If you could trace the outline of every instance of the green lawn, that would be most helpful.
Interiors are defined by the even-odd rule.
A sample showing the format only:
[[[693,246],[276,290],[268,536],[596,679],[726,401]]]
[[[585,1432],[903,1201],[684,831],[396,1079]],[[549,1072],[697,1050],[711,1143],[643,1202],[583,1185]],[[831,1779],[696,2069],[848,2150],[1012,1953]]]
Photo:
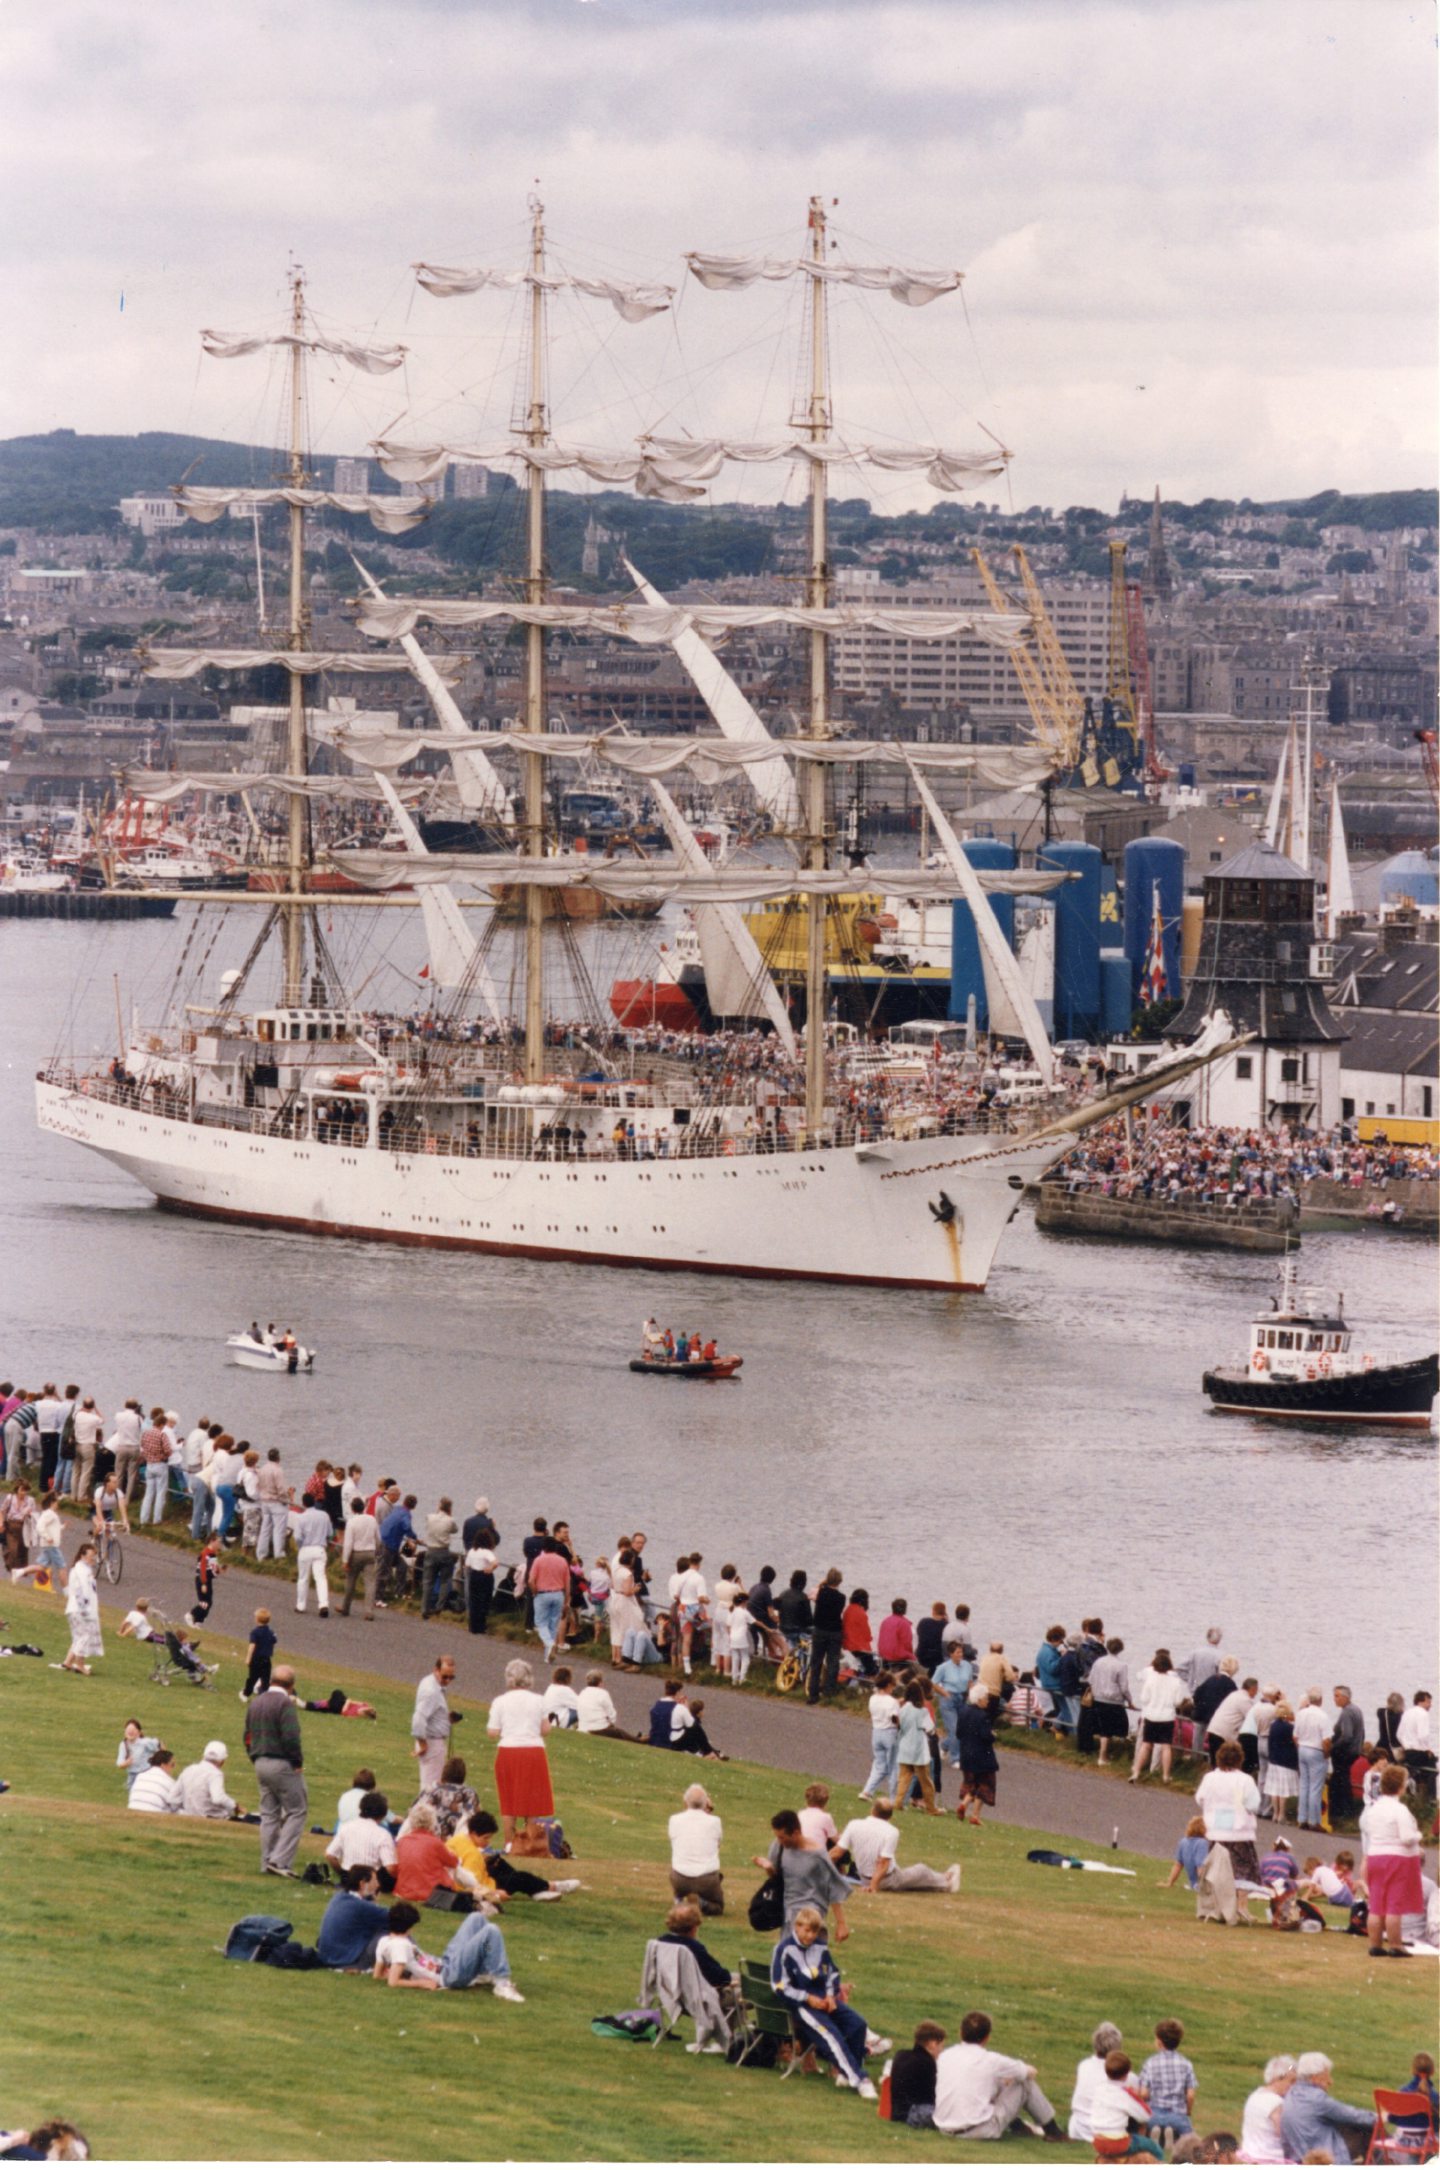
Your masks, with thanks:
[[[658,1928],[667,1901],[665,1819],[696,1767],[647,1750],[565,1736],[552,1745],[558,1804],[588,1890],[552,1907],[512,1902],[505,1931],[524,2009],[490,1998],[396,1994],[368,1981],[227,1964],[218,1953],[231,1922],[248,1911],[285,1912],[312,1942],[326,1894],[259,1877],[257,1832],[131,1814],[113,1760],[124,1719],[134,1713],[187,1763],[216,1734],[229,1742],[231,1791],[255,1805],[243,1747],[237,1646],[210,1635],[206,1651],[223,1662],[217,1694],[150,1685],[148,1655],[107,1632],[108,1655],[89,1681],[50,1670],[68,1640],[56,1600],[11,1587],[0,1593],[9,1639],[41,1643],[48,1661],[1,1661],[0,1868],[5,1914],[0,1973],[5,2022],[0,2124],[64,2115],[81,2125],[101,2158],[1027,2159],[1021,2142],[970,2150],[888,2125],[824,2081],[733,2070],[719,2060],[602,2041],[589,2032],[591,2016],[635,2003],[644,1940]],[[1114,2019],[1142,2057],[1158,2017],[1181,2016],[1200,2079],[1199,2129],[1231,2128],[1266,2056],[1320,2047],[1336,2059],[1338,2091],[1354,2102],[1398,2078],[1433,2034],[1435,1976],[1426,1965],[1376,1967],[1358,1940],[1202,1929],[1183,1895],[1158,1891],[1155,1862],[1119,1854],[1137,1881],[1064,1874],[1025,1863],[1038,1834],[905,1818],[902,1857],[965,1863],[961,1897],[858,1898],[841,1958],[866,2018],[899,2041],[924,2016],[951,2026],[975,2003],[995,2015],[997,2045],[1033,2061],[1064,2118],[1074,2066],[1099,2018]],[[370,1763],[397,1802],[407,1799],[409,1692],[369,1675],[301,1672],[302,1693],[346,1684],[378,1705],[378,1723],[305,1719],[313,1823],[328,1823],[355,1766]],[[744,1924],[742,1903],[759,1878],[742,1863],[768,1839],[768,1815],[799,1798],[794,1778],[740,1763],[703,1767],[723,1816],[734,1914],[706,1937],[731,1964],[768,1946]],[[487,1800],[490,1759],[479,1708],[467,1705],[473,1779]],[[842,1824],[855,1798],[837,1788],[831,1806]],[[444,1944],[449,1923],[433,1916],[431,1947]]]

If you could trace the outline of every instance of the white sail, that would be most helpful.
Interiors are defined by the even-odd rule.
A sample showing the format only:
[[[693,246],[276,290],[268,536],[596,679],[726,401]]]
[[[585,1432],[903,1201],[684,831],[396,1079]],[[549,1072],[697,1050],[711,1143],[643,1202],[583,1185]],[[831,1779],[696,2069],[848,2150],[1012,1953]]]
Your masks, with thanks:
[[[686,251],[686,261],[694,277],[709,289],[743,288],[757,281],[782,281],[800,274],[828,284],[846,284],[864,289],[889,292],[894,299],[909,306],[922,306],[960,287],[964,275],[957,270],[918,270],[889,265],[866,266],[796,257],[781,258]]]
[[[1327,867],[1326,932],[1332,940],[1338,934],[1340,916],[1354,911],[1354,896],[1338,777],[1332,770],[1330,820]]]
[[[797,1051],[792,1026],[758,947],[738,908],[732,902],[694,906],[693,917],[702,957],[709,1005],[715,1016],[768,1018],[792,1059]],[[657,781],[650,786],[677,860],[688,876],[703,880],[712,870],[693,832],[668,792]]]
[[[1034,1000],[990,904],[984,887],[934,794],[918,769],[911,763],[911,774],[962,896],[970,906],[984,963],[988,997],[992,984],[1002,993],[1011,1016],[1026,1040],[1046,1086],[1053,1082],[1053,1052]]]
[[[1285,850],[1306,872],[1310,872],[1311,833],[1312,737],[1307,687],[1307,710],[1303,735],[1297,726],[1292,733],[1292,751],[1290,828]]]
[[[480,996],[493,1020],[503,1026],[505,1021],[493,979],[464,923],[463,914],[451,890],[443,884],[430,884],[419,889],[419,901],[426,932],[431,977],[440,988],[454,990],[470,983]],[[428,854],[422,837],[393,783],[383,776],[377,780],[410,855],[422,859]]]
[[[678,631],[673,643],[675,653],[696,686],[721,732],[734,742],[758,746],[775,744],[767,727],[708,644],[691,626]],[[773,759],[758,763],[747,770],[747,778],[777,829],[796,833],[801,825],[801,806],[792,771],[778,750]],[[667,608],[666,599],[645,580],[628,558],[622,561],[649,606]]]
[[[1277,768],[1269,802],[1263,840],[1274,849],[1282,849],[1282,828],[1287,787],[1295,750],[1296,729],[1292,719]]]
[[[426,750],[452,757],[467,747],[485,752],[542,753],[551,762],[606,766],[646,780],[688,768],[706,782],[768,766],[778,742],[631,734],[616,729],[595,734],[534,734],[519,730],[483,732],[347,732],[344,724],[326,724],[326,737],[353,758],[375,768],[399,769]],[[786,760],[832,766],[913,764],[922,769],[954,777],[965,776],[996,790],[1035,788],[1053,769],[1045,751],[1032,747],[926,745],[900,741],[788,738],[783,743]]]
[[[648,605],[569,605],[444,598],[404,599],[368,604],[359,614],[360,631],[377,640],[393,640],[424,622],[451,629],[484,626],[503,619],[544,628],[591,632],[650,646],[672,645],[678,631],[691,627],[709,640],[721,640],[734,632],[777,626],[827,634],[874,630],[901,639],[946,640],[968,637],[1009,650],[1027,639],[1031,623],[1027,614],[935,609],[882,609],[853,605],[818,607],[771,605],[748,606],[700,604],[659,608]]]
[[[451,752],[451,763],[459,795],[466,808],[509,829],[513,827],[513,808],[503,781],[483,750],[469,744]],[[462,712],[449,693],[436,663],[412,636],[403,635],[399,644],[447,731],[471,738]],[[385,600],[381,585],[352,554],[352,562],[373,598]]]
[[[491,466],[509,460],[547,474],[574,470],[611,487],[633,486],[641,497],[684,503],[700,496],[727,463],[766,464],[787,460],[813,466],[868,465],[884,473],[921,471],[934,488],[953,493],[1003,475],[1011,456],[1002,446],[963,451],[936,445],[856,444],[839,437],[816,441],[793,437],[766,441],[646,437],[635,450],[613,451],[554,440],[536,446],[512,438],[487,446],[405,445],[381,438],[372,446],[379,463],[391,478],[404,484],[439,481],[451,464]]]
[[[370,651],[358,653],[300,651],[265,648],[239,649],[178,649],[164,647],[145,650],[143,662],[144,675],[163,680],[184,680],[210,668],[237,671],[279,666],[300,677],[328,671],[369,675],[392,674],[407,667],[394,657]],[[463,670],[469,658],[452,654],[434,665],[437,670],[453,679]]]
[[[525,283],[549,292],[572,290],[609,302],[624,320],[637,323],[670,308],[675,289],[655,282],[624,282],[544,271],[458,267],[418,263],[412,266],[419,284],[432,295],[443,298],[474,293],[485,288],[513,289]]]
[[[250,512],[281,504],[302,509],[330,509],[368,518],[382,533],[397,535],[410,531],[426,517],[431,507],[425,498],[330,492],[305,487],[227,488],[216,486],[181,485],[173,488],[171,493],[186,516],[203,524],[214,523],[231,511]]]
[[[327,353],[344,359],[367,374],[386,374],[403,365],[408,349],[397,345],[369,345],[315,336],[305,337],[292,333],[255,337],[236,335],[205,329],[200,334],[204,351],[213,358],[238,358],[258,352],[269,346]]]
[[[366,848],[329,851],[325,861],[364,887],[383,890],[429,882],[462,881],[489,891],[499,887],[588,888],[623,901],[664,901],[672,896],[691,903],[757,903],[798,895],[832,898],[854,895],[858,875],[851,868],[789,868],[754,864],[706,865],[703,872],[683,872],[667,862],[608,860],[589,853],[560,853],[540,859],[510,854],[429,853],[421,866],[387,852]],[[863,880],[887,893],[904,898],[1047,893],[1073,878],[1065,870],[973,869],[966,860],[962,879],[935,868],[867,868]]]

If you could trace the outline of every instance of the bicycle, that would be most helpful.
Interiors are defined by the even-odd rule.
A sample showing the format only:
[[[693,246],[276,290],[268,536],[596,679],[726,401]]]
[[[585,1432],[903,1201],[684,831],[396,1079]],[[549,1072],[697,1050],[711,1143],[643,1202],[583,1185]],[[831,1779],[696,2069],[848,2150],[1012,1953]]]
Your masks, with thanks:
[[[811,1651],[811,1637],[803,1633],[791,1646],[777,1665],[775,1673],[775,1686],[782,1692],[789,1692],[807,1681]]]
[[[121,1581],[123,1572],[123,1549],[112,1525],[106,1523],[96,1541],[99,1555],[97,1572],[113,1586],[117,1586]]]

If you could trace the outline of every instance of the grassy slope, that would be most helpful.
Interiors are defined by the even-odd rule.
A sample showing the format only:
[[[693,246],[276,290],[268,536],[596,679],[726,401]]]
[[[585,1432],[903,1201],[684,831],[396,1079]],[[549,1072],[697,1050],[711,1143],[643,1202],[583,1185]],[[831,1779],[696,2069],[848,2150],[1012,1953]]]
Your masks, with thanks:
[[[6,2014],[2,2121],[72,2116],[102,2156],[163,2158],[1024,2159],[1021,2144],[970,2150],[887,2126],[824,2083],[733,2072],[720,2061],[599,2041],[589,2018],[636,2001],[640,1956],[667,1900],[665,1826],[682,1772],[651,1752],[566,1736],[554,1746],[557,1799],[589,1891],[548,1909],[512,1902],[506,1940],[527,2005],[388,1992],[366,1981],[227,1965],[215,1951],[239,1914],[281,1910],[311,1942],[326,1894],[259,1878],[255,1829],[157,1822],[128,1813],[112,1757],[125,1717],[135,1713],[188,1763],[213,1734],[230,1743],[232,1791],[255,1805],[242,1747],[235,1646],[211,1636],[222,1692],[152,1687],[145,1653],[106,1635],[110,1654],[88,1682],[25,1659],[3,1662],[0,1825],[6,1936],[0,1948],[0,1994]],[[1234,2122],[1261,2060],[1278,2049],[1326,2048],[1348,2100],[1393,2080],[1431,2033],[1434,1976],[1420,1963],[1397,1979],[1352,1940],[1221,1933],[1194,1925],[1187,1899],[1155,1890],[1155,1863],[1121,1855],[1138,1881],[1059,1874],[1024,1863],[1035,1834],[905,1820],[904,1855],[966,1863],[962,1898],[857,1899],[842,1959],[869,2021],[898,2039],[923,2015],[951,2025],[974,2002],[994,2012],[999,2044],[1032,2060],[1063,2112],[1072,2068],[1098,2018],[1113,2018],[1138,2050],[1158,2017],[1178,2013],[1200,2075],[1202,2128]],[[314,1822],[329,1821],[337,1794],[363,1760],[401,1800],[408,1786],[407,1693],[366,1675],[305,1675],[302,1692],[352,1683],[380,1708],[375,1725],[310,1716],[304,1723]],[[740,1863],[762,1844],[771,1810],[796,1797],[795,1781],[740,1763],[706,1771],[726,1822],[732,1906],[759,1880]],[[63,1654],[65,1632],[53,1600],[6,1588],[0,1598],[10,1637]],[[731,1964],[767,1946],[736,1915],[707,1934]],[[482,1718],[472,1707],[466,1725],[482,1798],[490,1794]],[[843,1823],[852,1799],[837,1792],[831,1806]],[[433,1916],[432,1946],[449,1931]]]

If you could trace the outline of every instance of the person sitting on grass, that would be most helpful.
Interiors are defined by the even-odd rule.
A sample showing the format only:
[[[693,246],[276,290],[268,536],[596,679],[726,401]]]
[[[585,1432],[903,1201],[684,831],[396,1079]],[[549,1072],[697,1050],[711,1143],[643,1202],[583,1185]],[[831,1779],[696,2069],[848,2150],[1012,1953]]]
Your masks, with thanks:
[[[1164,2152],[1159,2143],[1137,2128],[1150,2114],[1131,2077],[1131,2060],[1122,2048],[1107,2053],[1103,2076],[1093,2090],[1090,2103],[1090,2116],[1096,2160],[1120,2161],[1142,2156],[1164,2161]]]
[[[334,1862],[342,1873],[361,1867],[369,1867],[379,1871],[394,1872],[397,1861],[397,1846],[388,1826],[389,1806],[387,1797],[372,1786],[358,1798],[354,1813],[339,1824],[326,1849],[326,1858]]]
[[[129,1789],[128,1807],[146,1813],[177,1814],[182,1810],[181,1789],[175,1773],[173,1753],[165,1746],[157,1746],[150,1758],[149,1766],[137,1776]]]
[[[479,1796],[467,1781],[468,1772],[465,1758],[453,1755],[445,1761],[438,1780],[421,1791],[402,1828],[401,1837],[416,1827],[414,1820],[416,1812],[422,1805],[433,1811],[435,1831],[446,1841],[480,1805]]]
[[[1183,1874],[1190,1891],[1198,1889],[1200,1870],[1210,1850],[1210,1841],[1206,1838],[1204,1817],[1197,1816],[1190,1819],[1186,1826],[1184,1835],[1177,1843],[1174,1860],[1169,1876],[1160,1882],[1158,1888],[1165,1890],[1172,1888]]]
[[[915,2028],[912,2049],[897,2052],[890,2073],[890,2121],[920,2128],[933,2128],[935,2119],[936,2064],[947,2038],[945,2029],[933,2021],[923,2021]]]
[[[373,1964],[378,1943],[388,1926],[387,1911],[376,1902],[379,1888],[378,1871],[371,1865],[361,1865],[341,1871],[341,1888],[331,1896],[322,1917],[316,1941],[316,1950],[324,1966],[339,1971],[368,1971]]]
[[[378,1940],[371,1976],[391,1987],[407,1987],[436,1991],[441,1987],[439,1961],[418,1948],[409,1933],[420,1921],[419,1911],[412,1905],[401,1901],[388,1909],[386,1931]]]
[[[1302,2054],[1297,2063],[1295,2083],[1285,2097],[1280,2119],[1280,2135],[1284,2162],[1303,2162],[1312,2150],[1325,2150],[1333,2163],[1348,2163],[1365,2153],[1376,2126],[1375,2113],[1339,2101],[1332,2096],[1333,2066],[1330,2059],[1320,2052]]]
[[[118,1630],[119,1636],[123,1639],[133,1638],[138,1642],[156,1639],[158,1634],[148,1618],[152,1601],[147,1598],[139,1598],[124,1618]]]
[[[974,2141],[995,2141],[1007,2136],[1033,2138],[1022,2112],[1041,2127],[1044,2140],[1058,2143],[1066,2138],[1056,2123],[1052,2106],[1039,2086],[1035,2067],[990,2049],[992,2021],[989,2014],[977,2010],[966,2013],[961,2023],[960,2041],[942,2052],[937,2063],[935,2126],[940,2132]]]
[[[702,1919],[701,1908],[695,1900],[683,1899],[672,1905],[667,1914],[665,1931],[657,1941],[687,1950],[695,1961],[703,1979],[718,1992],[727,2011],[734,2005],[739,1979],[699,1941],[697,1933]]]
[[[1193,2109],[1197,2082],[1193,2066],[1178,2051],[1185,2032],[1180,2021],[1173,2019],[1161,2021],[1155,2028],[1156,2051],[1144,2062],[1135,2087],[1149,2106],[1152,2131],[1167,2130],[1177,2139],[1193,2131]]]
[[[579,1879],[547,1880],[515,1865],[508,1856],[494,1845],[498,1832],[496,1819],[486,1811],[477,1810],[447,1842],[460,1867],[474,1877],[480,1902],[487,1906],[502,1906],[509,1897],[522,1896],[537,1900],[555,1900],[584,1887]]]
[[[421,1905],[435,1904],[440,1893],[469,1892],[473,1903],[480,1896],[478,1883],[472,1872],[464,1868],[455,1852],[437,1832],[435,1811],[422,1801],[412,1809],[405,1831],[395,1845],[395,1897]],[[441,1907],[456,1907],[456,1900],[440,1900]]]
[[[855,2091],[863,2100],[874,2101],[878,2093],[865,2072],[865,2058],[872,2038],[863,2016],[846,2001],[838,1968],[825,1941],[824,1915],[816,1907],[801,1905],[773,1952],[770,1973],[772,1987],[790,2006],[802,2040],[835,2069],[837,2085]]]

